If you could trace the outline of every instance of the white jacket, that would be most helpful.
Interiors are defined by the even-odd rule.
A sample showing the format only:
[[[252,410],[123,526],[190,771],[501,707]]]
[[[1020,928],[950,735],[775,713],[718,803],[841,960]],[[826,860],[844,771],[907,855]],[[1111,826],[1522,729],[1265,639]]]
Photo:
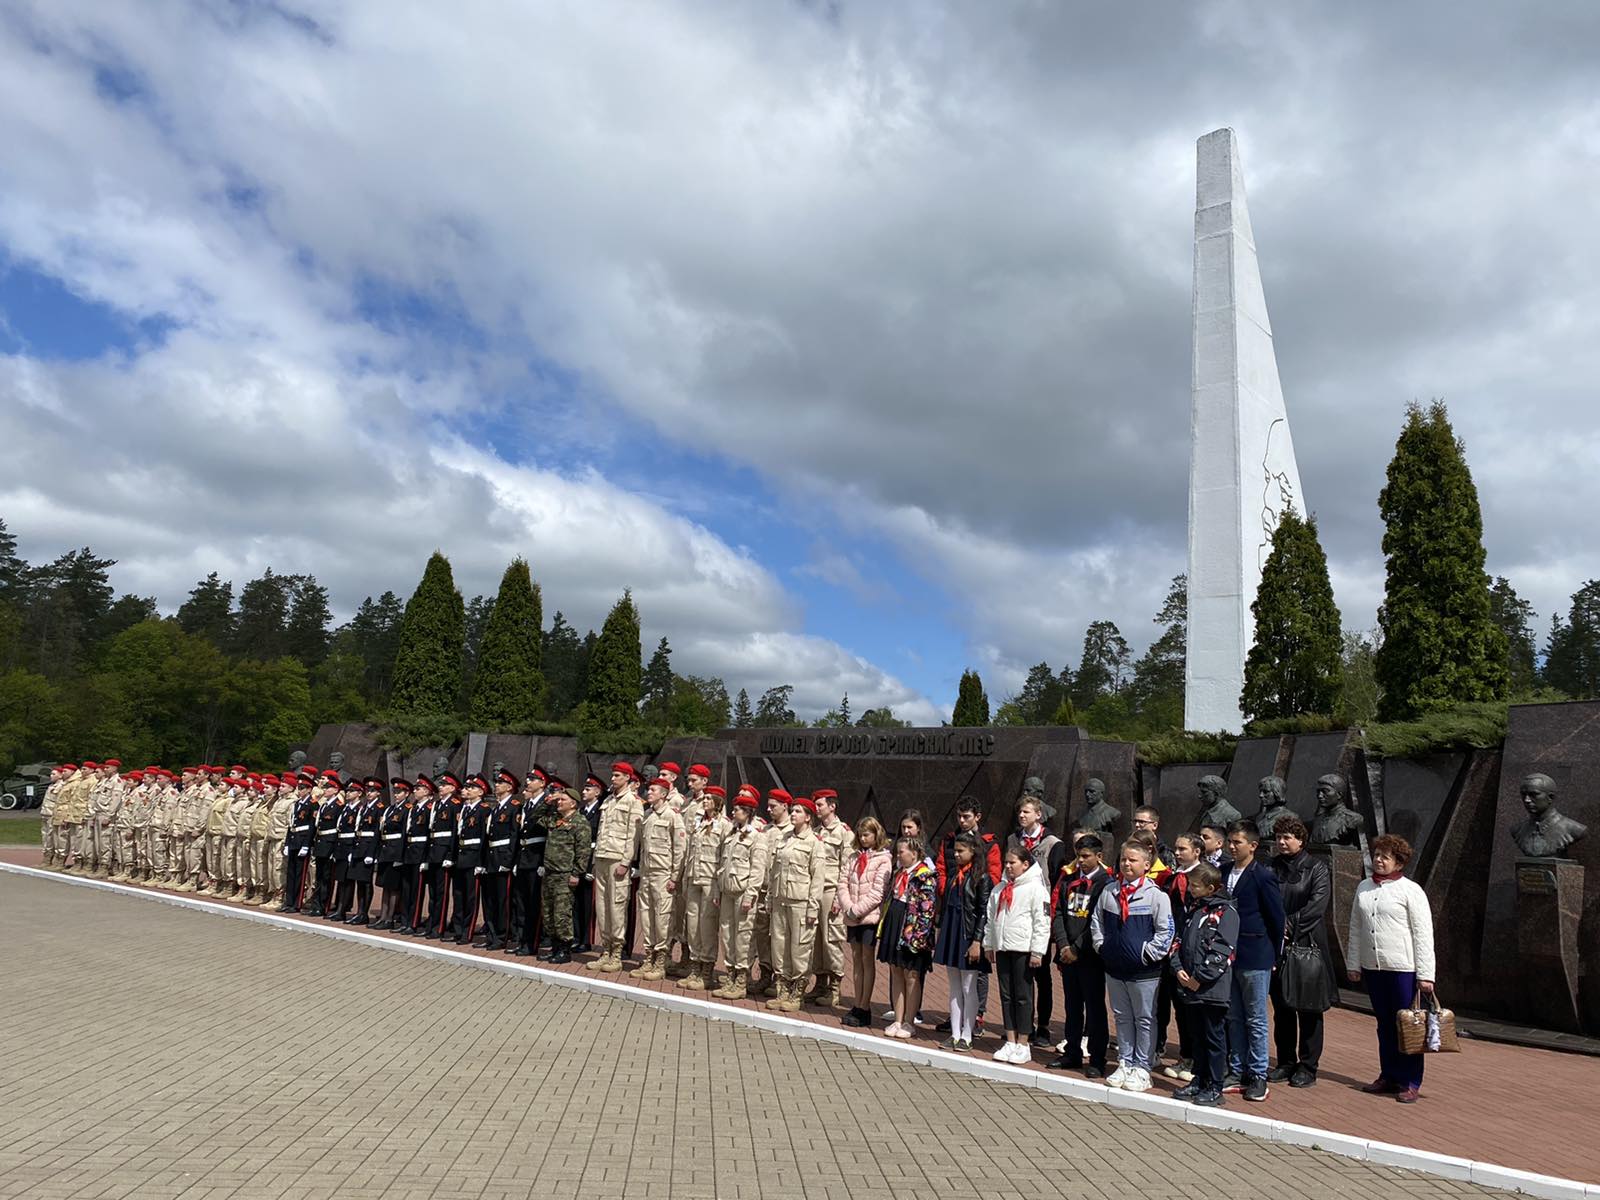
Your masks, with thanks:
[[[1347,965],[1353,968],[1406,972],[1414,971],[1419,981],[1434,981],[1436,969],[1432,911],[1424,889],[1407,877],[1380,884],[1368,878],[1358,886],[1350,915]]]
[[[1051,934],[1048,907],[1048,894],[1040,867],[1032,865],[1016,880],[1009,909],[1001,912],[1000,901],[1006,879],[992,889],[989,899],[984,945],[989,951],[1015,951],[1042,956],[1047,952]]]

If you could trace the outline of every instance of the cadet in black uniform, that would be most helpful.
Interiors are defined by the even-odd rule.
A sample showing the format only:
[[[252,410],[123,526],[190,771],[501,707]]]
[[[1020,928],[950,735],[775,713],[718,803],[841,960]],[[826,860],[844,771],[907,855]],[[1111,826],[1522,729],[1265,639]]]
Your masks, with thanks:
[[[421,880],[427,869],[428,847],[434,803],[433,783],[426,775],[419,775],[413,787],[409,810],[401,876],[400,909],[397,916],[399,933],[416,934],[423,930],[422,893]]]
[[[356,830],[362,806],[363,785],[360,779],[352,779],[345,785],[343,801],[338,820],[338,838],[334,856],[335,898],[333,908],[327,915],[327,919],[343,923],[349,915],[354,901],[354,883],[350,875],[350,858],[355,846]]]
[[[480,774],[469,777],[463,784],[461,805],[457,808],[456,853],[452,870],[452,908],[450,933],[457,944],[467,944],[473,940],[473,931],[476,926],[479,885],[484,866],[484,827],[487,814],[482,798],[488,789],[488,780]]]
[[[388,805],[384,797],[384,782],[376,776],[364,780],[364,797],[357,814],[347,873],[352,904],[344,923],[355,925],[368,925],[370,918],[370,909],[374,889],[373,885],[381,839],[381,825]]]
[[[324,794],[318,809],[313,853],[316,863],[316,891],[313,905],[308,911],[311,915],[322,916],[332,909],[335,880],[335,861],[338,844],[338,825],[343,809],[343,791],[335,787]]]
[[[456,847],[456,831],[462,801],[457,792],[461,784],[453,774],[445,773],[436,778],[438,797],[434,804],[429,834],[427,871],[424,876],[429,896],[429,905],[426,937],[445,938]]]
[[[506,946],[510,919],[510,901],[508,889],[512,871],[518,860],[517,834],[522,800],[514,796],[518,779],[510,771],[500,770],[493,780],[495,803],[481,806],[485,809],[484,824],[485,847],[480,884],[485,950],[499,950]]]
[[[283,896],[279,911],[300,912],[304,901],[304,889],[310,861],[310,851],[315,841],[316,819],[318,805],[311,795],[312,780],[302,775],[296,782],[296,796],[291,813],[291,822],[285,841],[285,876]]]
[[[537,950],[540,918],[540,879],[547,837],[545,797],[550,794],[550,784],[544,772],[536,768],[525,777],[521,801],[517,864],[512,882],[512,931],[516,936],[515,954],[530,957]]]
[[[390,796],[382,816],[379,831],[376,883],[384,890],[379,918],[374,928],[382,930],[398,929],[401,925],[402,876],[406,834],[411,808],[411,784],[405,778],[394,778],[389,783]]]
[[[595,774],[587,774],[583,785],[579,813],[588,823],[590,831],[590,866],[581,876],[580,883],[573,896],[575,940],[571,953],[588,953],[594,936],[594,877],[592,871],[592,856],[598,832],[602,802],[606,788],[604,782]]]

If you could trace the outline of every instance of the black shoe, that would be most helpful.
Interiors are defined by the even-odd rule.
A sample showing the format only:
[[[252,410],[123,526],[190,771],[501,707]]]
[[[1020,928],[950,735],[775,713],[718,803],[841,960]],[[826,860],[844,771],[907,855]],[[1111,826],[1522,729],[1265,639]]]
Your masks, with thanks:
[[[485,942],[483,948],[488,951],[496,951],[504,948],[505,943],[498,939],[492,939]]]
[[[306,915],[310,917],[323,917],[323,910],[318,907],[311,907],[303,910],[302,915]]]
[[[574,954],[582,954],[589,953],[592,948],[587,942],[582,942],[572,945],[569,949],[569,953]]]
[[[866,1026],[870,1020],[870,1015],[864,1015],[863,1010],[858,1007],[852,1007],[841,1020],[842,1026],[857,1028]]]
[[[1061,1055],[1045,1063],[1048,1070],[1077,1070],[1082,1068],[1082,1058],[1076,1058],[1065,1055]]]
[[[1183,1101],[1193,1101],[1203,1091],[1196,1083],[1192,1082],[1174,1091],[1173,1099]]]
[[[331,922],[342,923],[346,920],[348,914],[336,911],[327,913],[325,919]]]
[[[370,923],[368,918],[365,914],[361,914],[353,918],[349,919],[347,923],[353,926],[366,926]]]
[[[1034,1031],[1030,1040],[1030,1045],[1035,1048],[1042,1049],[1054,1049],[1056,1044],[1048,1029],[1040,1029]]]
[[[1193,1097],[1192,1103],[1198,1106],[1217,1107],[1225,1107],[1225,1102],[1221,1091],[1213,1087],[1203,1090]]]
[[[1086,1079],[1103,1079],[1105,1071],[1103,1066],[1097,1066],[1091,1065],[1084,1069],[1084,1075]]]
[[[952,1030],[952,1024],[950,1020],[946,1019],[938,1023],[935,1028],[936,1032],[945,1033],[950,1033]]]
[[[1297,1068],[1293,1065],[1280,1065],[1269,1072],[1267,1076],[1268,1082],[1288,1082],[1293,1076]]]
[[[454,936],[451,940],[457,945],[469,945],[469,939],[464,934]]]
[[[410,936],[415,934],[415,930],[411,925],[399,926],[395,931],[402,935]]]
[[[1270,1094],[1270,1090],[1265,1080],[1257,1078],[1244,1082],[1243,1091],[1243,1096],[1246,1101],[1255,1102],[1265,1101]]]
[[[1302,1064],[1296,1067],[1289,1081],[1289,1086],[1296,1088],[1308,1088],[1314,1086],[1316,1082],[1316,1071]]]
[[[563,947],[554,951],[550,956],[548,960],[551,964],[563,964],[572,962],[572,955],[568,949]]]
[[[1236,1094],[1242,1092],[1243,1088],[1240,1076],[1230,1073],[1224,1079],[1221,1086],[1220,1091],[1226,1094]]]

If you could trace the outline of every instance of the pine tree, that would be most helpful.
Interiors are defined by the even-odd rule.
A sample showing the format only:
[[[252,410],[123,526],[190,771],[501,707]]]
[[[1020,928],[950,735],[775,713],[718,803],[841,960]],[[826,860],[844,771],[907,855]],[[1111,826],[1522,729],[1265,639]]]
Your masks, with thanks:
[[[1254,643],[1247,657],[1240,705],[1248,720],[1287,718],[1302,714],[1331,714],[1339,695],[1342,641],[1340,614],[1335,604],[1324,553],[1317,536],[1315,518],[1303,519],[1289,506],[1280,517],[1252,607],[1255,618]]]
[[[287,653],[311,668],[318,667],[327,655],[330,641],[329,627],[332,617],[328,599],[328,591],[311,576],[303,576],[294,589],[287,615],[284,640]]]
[[[757,701],[753,724],[758,727],[775,727],[797,725],[797,716],[790,706],[790,702],[794,689],[793,685],[784,684],[767,689]]]
[[[518,556],[505,571],[482,638],[473,682],[469,716],[474,729],[493,730],[535,721],[543,711],[545,682],[542,672],[542,606],[539,586],[532,581],[527,561]]]
[[[1187,633],[1187,575],[1179,574],[1171,580],[1168,594],[1153,621],[1164,629],[1134,666],[1130,693],[1134,708],[1144,726],[1153,731],[1181,729],[1183,722]]]
[[[542,668],[547,684],[546,714],[552,719],[560,720],[570,714],[582,699],[584,645],[574,627],[567,622],[562,612],[557,611],[543,638]]]
[[[461,674],[463,690],[463,705],[471,692],[479,658],[479,652],[493,607],[493,601],[480,594],[468,601],[465,606],[464,633]]]
[[[842,725],[849,726],[852,722],[852,718],[848,692],[845,692],[842,696],[839,708]]]
[[[615,604],[608,615],[589,658],[584,707],[585,721],[604,730],[637,725],[642,676],[639,615],[629,589]]]
[[[17,542],[15,536],[9,533],[4,519],[0,517],[0,602],[18,603],[29,574],[29,565],[16,554]]]
[[[401,602],[393,591],[385,591],[376,603],[370,596],[365,598],[351,621],[341,632],[348,631],[352,650],[362,660],[365,691],[380,701],[386,699],[390,691],[404,610]]]
[[[1590,580],[1572,596],[1572,607],[1564,620],[1559,612],[1553,615],[1551,632],[1546,647],[1543,681],[1547,686],[1575,699],[1593,699],[1600,695],[1600,580]]]
[[[733,722],[733,727],[739,729],[747,729],[753,727],[754,721],[751,703],[746,688],[740,688],[734,705]]]
[[[1379,616],[1382,639],[1375,662],[1381,693],[1379,716],[1383,721],[1404,720],[1458,703],[1503,698],[1507,687],[1508,648],[1491,610],[1479,501],[1461,443],[1455,436],[1444,405],[1435,401],[1427,411],[1411,404],[1378,504],[1385,523],[1386,590]]]
[[[663,636],[641,676],[641,716],[647,724],[664,725],[669,723],[674,696],[675,678],[671,664],[671,653],[668,639]]]
[[[241,589],[239,597],[239,612],[235,623],[232,651],[236,656],[262,662],[274,661],[286,653],[286,629],[290,593],[298,581],[297,577],[275,574],[269,566],[261,576],[246,583]]]
[[[989,702],[978,673],[971,669],[964,671],[960,681],[957,700],[954,707],[951,723],[955,726],[987,726],[990,722]]]
[[[400,627],[393,676],[391,706],[397,714],[415,717],[436,717],[454,714],[461,689],[462,656],[465,639],[465,607],[461,594],[454,584],[450,563],[441,552],[435,551],[428,562],[421,580],[406,606]]]
[[[232,610],[233,592],[231,581],[221,582],[217,573],[213,571],[195,585],[186,601],[178,609],[176,618],[181,628],[188,633],[205,637],[217,648],[227,648],[232,643],[234,618]]]
[[[1492,617],[1505,636],[1508,649],[1507,672],[1509,693],[1514,696],[1527,694],[1536,684],[1536,648],[1532,625],[1534,614],[1530,603],[1520,598],[1505,576],[1496,576],[1490,587],[1490,603]]]
[[[1114,622],[1102,620],[1091,623],[1085,634],[1082,657],[1070,695],[1075,709],[1086,709],[1102,697],[1111,695],[1121,690],[1126,681],[1131,651]]]

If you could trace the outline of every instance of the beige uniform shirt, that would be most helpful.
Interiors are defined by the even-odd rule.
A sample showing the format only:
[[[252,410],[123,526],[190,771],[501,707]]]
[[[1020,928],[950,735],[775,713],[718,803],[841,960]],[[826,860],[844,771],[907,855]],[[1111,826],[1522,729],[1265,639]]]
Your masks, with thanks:
[[[270,805],[270,819],[267,837],[273,841],[285,841],[292,818],[295,801],[295,794],[293,790],[280,790],[278,796]]]
[[[755,830],[752,825],[738,830],[730,829],[720,843],[717,868],[717,881],[721,892],[731,895],[759,892],[766,883],[769,859],[769,846],[764,832]]]
[[[681,876],[686,846],[685,830],[681,815],[672,808],[669,800],[644,814],[639,834],[640,852],[639,870],[641,877],[677,879]]]
[[[154,819],[161,829],[169,834],[180,831],[179,818],[183,799],[180,789],[173,784],[162,788]]]
[[[238,836],[249,831],[244,824],[253,794],[249,789],[240,788],[227,804],[222,817],[222,836]]]
[[[72,775],[63,787],[59,796],[56,815],[59,824],[81,824],[86,820],[88,812],[89,796],[94,780],[89,774],[80,770]]]
[[[848,825],[835,815],[830,826],[816,826],[816,832],[825,849],[824,890],[837,890],[840,875],[855,847],[855,838]]]
[[[638,853],[643,807],[636,790],[630,788],[622,793],[607,797],[602,803],[600,821],[595,839],[594,856],[597,860],[631,863]]]
[[[716,879],[721,842],[732,829],[732,822],[718,813],[708,820],[698,816],[687,829],[687,846],[684,863],[684,883],[698,887],[710,887]]]
[[[231,793],[228,786],[222,785],[217,791],[206,820],[206,830],[208,834],[217,835],[223,834],[226,822],[226,816],[231,803]]]
[[[128,824],[137,831],[147,828],[151,817],[153,784],[141,783],[131,796],[128,807],[131,811]]]
[[[250,813],[249,836],[256,839],[264,839],[268,837],[271,829],[274,799],[265,793],[254,794]]]
[[[769,870],[768,891],[773,902],[806,902],[813,906],[819,906],[824,892],[824,876],[826,851],[823,843],[813,830],[808,828],[802,832],[791,829],[786,832],[773,854]]]
[[[40,814],[42,822],[49,823],[55,811],[59,795],[63,785],[64,780],[56,780],[48,784],[41,801]]]

